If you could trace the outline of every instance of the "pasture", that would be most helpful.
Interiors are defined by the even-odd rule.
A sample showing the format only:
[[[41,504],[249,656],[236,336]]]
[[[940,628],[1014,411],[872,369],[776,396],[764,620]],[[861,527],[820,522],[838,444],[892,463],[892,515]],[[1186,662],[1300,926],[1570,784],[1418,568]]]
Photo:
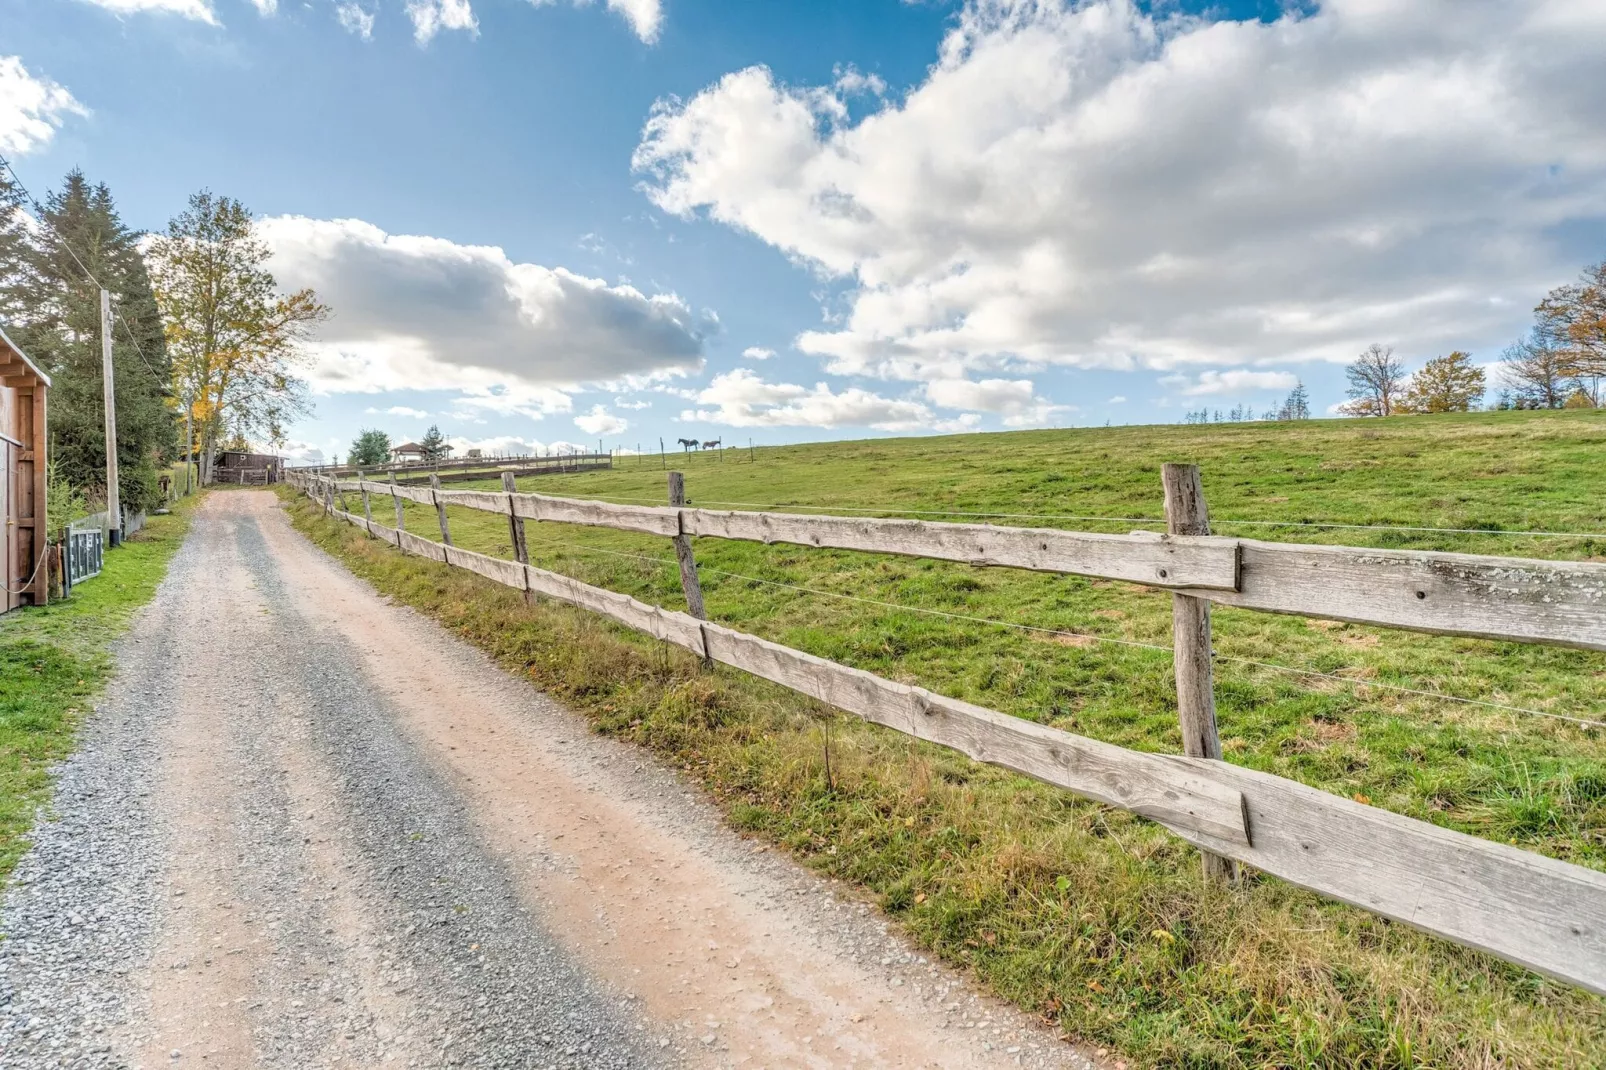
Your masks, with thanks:
[[[1268,879],[1221,891],[1199,880],[1194,852],[1149,823],[882,733],[736,673],[714,671],[560,606],[523,607],[516,595],[388,549],[319,519],[303,500],[297,521],[383,589],[431,612],[614,731],[670,754],[722,799],[733,820],[873,895],[927,947],[974,968],[1000,992],[1139,1062],[1170,1066],[1569,1066],[1606,1064],[1606,1003]],[[675,457],[693,505],[969,519],[1096,531],[1129,531],[1161,516],[1160,463],[1199,463],[1216,532],[1258,538],[1585,560],[1606,554],[1606,412],[1477,414],[1362,421],[1095,429],[827,444]],[[1606,721],[1606,654],[1406,633],[1217,608],[1215,622],[1217,711],[1226,759],[1463,831],[1606,870],[1606,737],[1580,720]],[[700,539],[695,546],[709,617],[793,647],[1058,727],[1142,750],[1179,750],[1169,647],[1170,595],[1116,583],[856,553]],[[685,605],[666,539],[530,523],[531,563],[672,608]],[[521,480],[521,491],[664,502],[665,476],[654,457],[623,459],[613,471]],[[448,507],[455,544],[511,557],[505,520]],[[434,509],[406,505],[407,529],[438,539]],[[375,520],[393,523],[390,499],[373,499]]]

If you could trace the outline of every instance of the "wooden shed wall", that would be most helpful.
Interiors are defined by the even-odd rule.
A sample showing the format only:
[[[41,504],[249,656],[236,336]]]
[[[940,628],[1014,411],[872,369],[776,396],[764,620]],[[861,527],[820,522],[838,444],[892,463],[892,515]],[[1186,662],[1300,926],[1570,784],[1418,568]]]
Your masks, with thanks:
[[[0,610],[10,610],[24,604],[42,605],[46,602],[49,578],[44,562],[48,541],[47,520],[46,405],[49,380],[0,332],[0,514],[5,520],[0,540],[0,567],[5,581],[0,596]]]

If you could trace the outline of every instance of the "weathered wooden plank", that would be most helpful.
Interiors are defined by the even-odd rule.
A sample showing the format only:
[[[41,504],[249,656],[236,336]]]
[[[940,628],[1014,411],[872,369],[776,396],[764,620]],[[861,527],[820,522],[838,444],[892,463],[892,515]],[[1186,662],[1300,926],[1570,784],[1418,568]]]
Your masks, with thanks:
[[[445,553],[447,563],[467,569],[496,582],[521,590],[525,587],[524,567],[517,562],[501,559],[455,547],[447,547]]]
[[[1173,831],[1204,849],[1227,855],[1301,886],[1606,995],[1606,874],[1398,815],[1264,773],[1222,763],[1211,763],[1214,781],[1242,792],[1248,804],[1252,848],[1172,825]]]
[[[1170,824],[1209,829],[1214,835],[1248,845],[1242,796],[1235,790],[1224,790],[1196,769],[1199,759],[1131,751],[888,680],[712,623],[704,626],[709,657],[783,685],[887,727],[958,750],[979,761],[1004,767]]]
[[[437,497],[441,503],[504,515],[508,515],[509,505],[506,494],[471,490],[440,490]]]
[[[1220,603],[1275,612],[1397,627],[1418,631],[1606,650],[1606,564],[1559,562],[1423,551],[1404,551],[1243,541],[1239,589],[1236,593],[1202,589],[1194,593]]]
[[[606,615],[617,621],[691,650],[704,657],[702,623],[689,615],[642,603],[625,595],[592,586],[566,576],[526,565],[529,590]]]
[[[441,544],[423,538],[403,530],[399,535],[399,545],[404,551],[442,562],[446,561],[445,551],[446,547]]]
[[[369,532],[376,537],[381,539],[393,545],[398,545],[397,529],[393,528],[377,523],[371,523],[369,527]]]
[[[614,528],[667,536],[679,534],[679,521],[676,510],[665,507],[627,505],[585,500],[569,499],[531,494],[514,494],[512,498],[515,514],[522,518]]]
[[[393,493],[397,496],[420,504],[429,505],[433,500],[428,486],[410,486],[402,484],[381,483],[366,481],[368,489],[373,493],[389,495]]]
[[[870,551],[1124,580],[1157,587],[1236,588],[1238,569],[1237,540],[1219,538],[1118,535],[905,520],[686,509],[681,511],[683,532],[692,535]]]

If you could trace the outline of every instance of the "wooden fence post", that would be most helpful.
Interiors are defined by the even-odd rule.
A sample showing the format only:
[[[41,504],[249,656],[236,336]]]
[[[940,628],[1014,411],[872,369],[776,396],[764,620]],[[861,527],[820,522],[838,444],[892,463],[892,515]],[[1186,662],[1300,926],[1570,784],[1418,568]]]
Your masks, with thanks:
[[[395,516],[398,548],[402,549],[401,533],[405,530],[404,515],[404,510],[401,498],[395,491],[396,483],[396,475],[393,469],[388,472],[392,493]]]
[[[516,492],[515,478],[512,472],[504,471],[501,476],[503,489],[508,495],[510,539],[516,560],[523,566],[528,566],[529,560],[524,519],[515,513],[511,496]],[[533,603],[533,595],[528,586],[528,574],[526,573],[525,587],[523,593],[526,605]]]
[[[1184,754],[1220,760],[1221,750],[1214,707],[1210,602],[1206,599],[1176,593],[1173,597],[1174,664]],[[1208,535],[1210,531],[1208,513],[1198,466],[1189,464],[1166,463],[1161,467],[1168,532],[1174,535]],[[1234,860],[1208,852],[1201,852],[1202,866],[1206,878],[1229,881],[1237,879],[1238,867]]]
[[[672,538],[680,573],[683,591],[690,614],[699,619],[707,619],[694,556],[688,535],[678,534]],[[685,506],[686,502],[683,473],[671,470],[668,474],[669,505],[677,509]]]
[[[360,473],[359,480],[361,484],[361,493],[365,522],[365,530],[371,538],[373,522],[370,495],[366,485],[366,481]]]
[[[438,472],[430,472],[430,484],[438,518],[439,526],[443,543],[448,546],[452,545],[445,505],[439,501],[438,494],[440,483]]]

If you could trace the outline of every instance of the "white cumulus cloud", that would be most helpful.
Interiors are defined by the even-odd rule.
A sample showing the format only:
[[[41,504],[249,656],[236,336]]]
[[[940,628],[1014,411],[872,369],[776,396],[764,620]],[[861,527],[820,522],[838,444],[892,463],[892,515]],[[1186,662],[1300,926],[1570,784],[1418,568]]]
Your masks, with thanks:
[[[954,420],[937,420],[929,406],[917,400],[888,398],[853,386],[836,393],[825,383],[818,383],[811,389],[795,384],[767,382],[752,370],[743,368],[716,376],[708,386],[694,395],[698,404],[711,407],[683,411],[680,420],[722,424],[737,427],[861,427],[893,432],[965,430],[979,425],[979,417],[968,413]]]
[[[342,28],[366,41],[371,40],[377,11],[370,12],[354,1],[337,4],[335,11],[337,21]]]
[[[549,453],[582,452],[594,448],[562,440],[544,441],[513,435],[507,435],[473,438],[457,435],[447,435],[447,441],[452,446],[455,456],[462,457],[471,449],[478,449],[488,456],[496,454],[506,455],[543,456]]]
[[[658,208],[741,228],[847,287],[847,315],[795,341],[832,371],[926,380],[1044,364],[1117,368],[1349,359],[1373,340],[1427,353],[1493,344],[1518,333],[1537,297],[1596,256],[1606,217],[1606,6],[1599,3],[1328,0],[1311,10],[1294,4],[1276,21],[1211,21],[1119,0],[969,0],[921,83],[856,121],[841,87],[783,85],[763,66],[732,72],[692,98],[660,101],[633,157]]]
[[[660,35],[663,22],[662,0],[605,0],[606,9],[622,17],[639,39],[648,44],[656,43]],[[530,0],[536,7],[556,3],[558,0]],[[573,0],[576,7],[588,6],[595,0]]]
[[[941,379],[927,382],[924,388],[927,399],[941,408],[978,410],[999,415],[1006,426],[1015,427],[1039,426],[1048,422],[1056,412],[1069,411],[1073,406],[1054,404],[1036,395],[1033,382],[1025,379],[1018,380],[990,379],[975,381],[963,379]]]
[[[88,111],[66,88],[46,77],[36,76],[28,71],[18,56],[0,56],[0,150],[9,155],[22,155],[48,144],[68,116],[88,116]]]
[[[312,348],[316,360],[309,380],[323,392],[376,392],[395,389],[452,390],[461,394],[454,404],[461,410],[534,416],[573,410],[568,391],[583,382],[644,381],[701,367],[704,335],[711,322],[673,295],[650,295],[557,268],[512,261],[500,248],[463,245],[439,238],[390,234],[359,220],[320,220],[285,216],[260,220],[257,232],[273,251],[270,267],[282,287],[312,287],[333,310]]]
[[[764,347],[752,346],[744,349],[741,355],[744,359],[759,361],[770,359],[776,355],[776,350]]]
[[[414,38],[419,45],[426,45],[440,30],[460,30],[477,37],[479,28],[477,19],[468,0],[409,0],[406,9],[414,27]]]
[[[170,14],[214,25],[219,25],[213,7],[205,0],[87,0],[91,3],[120,15],[148,13],[157,14]]]
[[[1220,371],[1210,369],[1202,372],[1195,378],[1185,375],[1166,376],[1161,379],[1162,384],[1179,389],[1184,396],[1230,396],[1255,391],[1292,389],[1298,382],[1297,375],[1288,372],[1235,369]]]
[[[582,430],[593,435],[612,435],[626,430],[629,426],[628,421],[612,413],[604,405],[596,404],[587,412],[574,418],[573,423]]]

